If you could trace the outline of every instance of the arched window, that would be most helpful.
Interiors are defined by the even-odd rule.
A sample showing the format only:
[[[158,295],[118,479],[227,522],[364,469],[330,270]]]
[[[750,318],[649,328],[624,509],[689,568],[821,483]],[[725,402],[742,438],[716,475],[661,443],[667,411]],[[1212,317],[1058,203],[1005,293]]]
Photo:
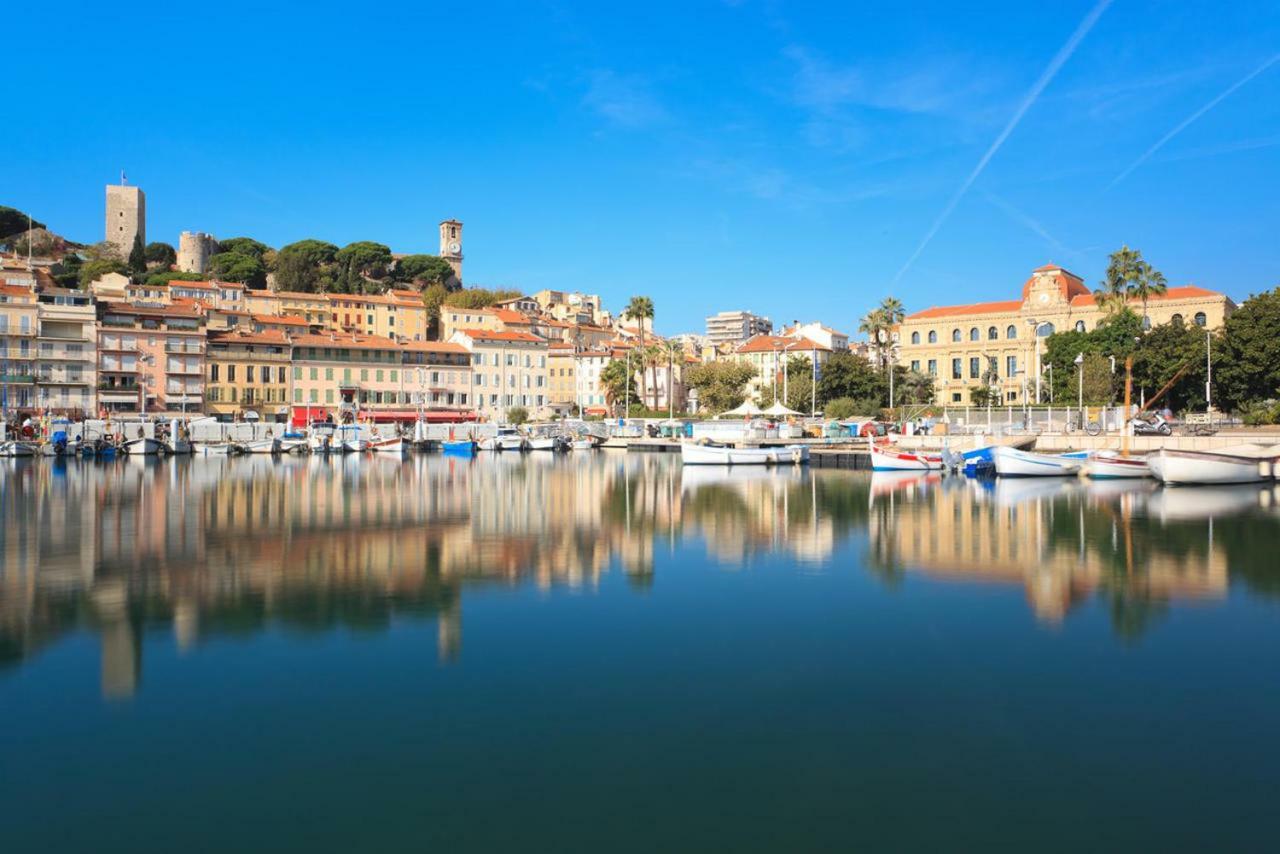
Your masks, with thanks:
[[[952,335],[952,341],[959,343],[962,339],[962,332],[958,329],[954,329]]]
[[[1016,326],[1011,324],[1006,329],[1006,339],[1017,339],[1017,331]]]
[[[928,333],[928,343],[937,343],[937,334],[936,330],[930,330]]]
[[[1182,326],[1184,322],[1183,315],[1176,313],[1171,317],[1171,323],[1176,326]]]
[[[1086,331],[1086,326],[1085,321],[1081,320],[1077,320],[1074,326],[1076,332],[1082,333]]]
[[[1207,324],[1207,316],[1202,312],[1197,312],[1194,316],[1194,320],[1195,324],[1201,327],[1205,327]]]
[[[1055,329],[1052,323],[1046,322],[1039,325],[1036,330],[1037,337],[1047,337],[1055,333]]]
[[[980,333],[978,327],[974,327],[970,329],[969,336],[970,341],[980,341]]]
[[[990,326],[987,332],[987,338],[990,340],[998,340],[998,329],[994,326]]]
[[[911,333],[911,344],[916,345],[920,343],[920,335],[918,331],[916,331]]]

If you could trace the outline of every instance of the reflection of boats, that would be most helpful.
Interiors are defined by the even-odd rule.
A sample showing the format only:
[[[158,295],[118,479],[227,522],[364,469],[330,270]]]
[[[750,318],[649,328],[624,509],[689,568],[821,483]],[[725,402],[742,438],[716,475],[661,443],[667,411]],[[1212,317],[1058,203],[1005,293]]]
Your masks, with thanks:
[[[1112,451],[1105,451],[1091,454],[1082,467],[1083,474],[1089,478],[1098,479],[1129,478],[1144,478],[1152,476],[1145,457],[1134,457],[1119,455]]]
[[[1080,458],[1064,456],[1032,453],[1005,446],[999,446],[992,449],[992,454],[995,464],[997,474],[1003,477],[1052,477],[1073,476],[1079,473],[1082,461]]]
[[[1086,494],[1089,498],[1098,499],[1109,499],[1127,495],[1147,493],[1161,488],[1150,477],[1120,477],[1112,478],[1093,479],[1088,482]]]
[[[870,496],[871,500],[900,492],[909,492],[918,488],[940,484],[942,480],[941,472],[929,470],[907,471],[902,470],[890,471],[881,470],[872,472],[870,486]]]
[[[514,427],[501,427],[495,436],[483,438],[478,444],[479,450],[490,451],[502,451],[506,450],[519,451],[525,449],[526,445],[525,437]]]
[[[447,440],[442,443],[442,449],[444,453],[459,456],[473,456],[478,449],[476,441],[471,440]]]
[[[934,470],[940,470],[943,464],[941,456],[936,454],[914,453],[895,448],[881,446],[871,443],[871,458],[873,471],[882,472],[896,471],[915,472]]]
[[[124,447],[125,453],[131,455],[154,455],[160,453],[163,447],[162,443],[158,439],[147,437],[142,437],[125,442]]]
[[[1160,489],[1149,496],[1146,503],[1147,514],[1164,520],[1192,520],[1235,514],[1258,506],[1267,488],[1251,484],[1211,485],[1196,489]]]
[[[734,487],[744,484],[752,484],[768,481],[779,481],[794,482],[798,478],[803,476],[803,470],[792,467],[783,469],[773,467],[755,466],[734,469],[727,466],[696,466],[688,468],[682,468],[680,476],[682,490],[694,491],[708,487]]]
[[[793,445],[769,447],[736,448],[730,446],[685,442],[680,444],[682,463],[686,465],[764,465],[801,464],[809,462],[809,448],[805,445]]]
[[[1216,484],[1253,483],[1269,479],[1276,459],[1275,455],[1263,457],[1264,450],[1241,447],[1232,452],[1225,449],[1213,452],[1161,449],[1151,454],[1148,459],[1152,474],[1164,483],[1175,484]]]
[[[1032,479],[1016,478],[1001,478],[996,481],[994,491],[994,500],[997,505],[1007,507],[1031,500],[1049,498],[1065,495],[1078,488],[1078,481],[1058,478],[1038,478]]]
[[[37,446],[31,443],[11,440],[9,441],[0,442],[0,457],[28,457],[35,456],[37,452]]]

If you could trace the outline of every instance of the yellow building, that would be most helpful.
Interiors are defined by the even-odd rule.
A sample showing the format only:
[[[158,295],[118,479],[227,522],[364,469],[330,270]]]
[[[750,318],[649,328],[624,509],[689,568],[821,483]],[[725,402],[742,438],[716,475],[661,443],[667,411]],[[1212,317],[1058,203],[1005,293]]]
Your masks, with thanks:
[[[240,416],[249,411],[256,412],[264,421],[285,420],[288,410],[290,376],[291,344],[287,336],[278,331],[251,332],[238,331],[210,333],[206,349],[206,410],[208,414],[226,417]]]
[[[1001,398],[1006,404],[1034,401],[1036,390],[1036,371],[1044,351],[1044,339],[1057,331],[1095,329],[1106,316],[1081,278],[1058,266],[1048,265],[1035,269],[1016,300],[936,307],[907,315],[896,334],[898,364],[933,377],[937,404],[969,404],[971,388],[980,385],[989,368],[995,371]],[[1208,328],[1218,328],[1236,306],[1226,295],[1195,286],[1170,287],[1165,295],[1149,298],[1146,310],[1151,326],[1180,321]],[[1130,302],[1136,312],[1143,311],[1139,300]]]
[[[440,339],[445,341],[452,340],[455,332],[461,329],[474,329],[488,331],[497,331],[504,328],[495,311],[487,308],[469,309],[445,305],[440,308]]]
[[[549,405],[558,409],[577,403],[576,369],[576,355],[574,346],[570,343],[559,341],[551,341],[548,346],[547,365],[548,363],[547,397]]]

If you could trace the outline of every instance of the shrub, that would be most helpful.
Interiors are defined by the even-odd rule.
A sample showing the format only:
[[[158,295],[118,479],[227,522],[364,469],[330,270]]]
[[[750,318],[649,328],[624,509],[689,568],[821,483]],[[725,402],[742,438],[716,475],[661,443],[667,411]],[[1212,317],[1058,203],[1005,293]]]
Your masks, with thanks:
[[[526,423],[529,419],[529,413],[524,407],[516,406],[507,410],[506,414],[506,418],[509,423],[518,426]]]
[[[881,408],[880,402],[873,398],[859,398],[841,397],[830,400],[824,408],[823,414],[825,418],[840,420],[858,416],[877,416]]]
[[[1256,401],[1248,405],[1242,413],[1243,423],[1248,426],[1262,426],[1280,423],[1280,402],[1273,400]]]

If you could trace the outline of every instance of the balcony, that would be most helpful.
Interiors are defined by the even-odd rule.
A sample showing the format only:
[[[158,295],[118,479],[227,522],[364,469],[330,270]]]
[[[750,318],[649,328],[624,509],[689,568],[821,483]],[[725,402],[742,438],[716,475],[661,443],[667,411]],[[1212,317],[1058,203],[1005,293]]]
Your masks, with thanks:
[[[198,355],[204,352],[203,342],[187,342],[170,339],[165,341],[164,351],[167,353],[189,354]]]
[[[36,378],[31,374],[0,374],[0,384],[15,385],[19,385],[34,384]]]
[[[204,370],[199,366],[191,368],[184,367],[172,368],[166,368],[165,372],[167,376],[203,376]]]
[[[41,373],[38,378],[39,383],[47,385],[85,385],[91,381],[84,376],[79,374],[47,373]]]

